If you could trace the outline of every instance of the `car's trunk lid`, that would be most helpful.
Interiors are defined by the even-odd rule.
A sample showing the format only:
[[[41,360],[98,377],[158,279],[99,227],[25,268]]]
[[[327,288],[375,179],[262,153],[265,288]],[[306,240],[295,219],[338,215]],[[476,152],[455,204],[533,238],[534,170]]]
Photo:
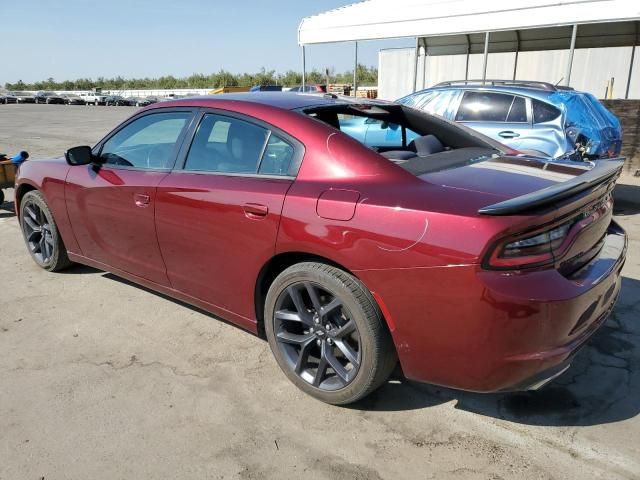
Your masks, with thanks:
[[[421,179],[431,184],[436,184],[446,189],[457,189],[486,194],[486,203],[477,209],[479,216],[512,218],[513,222],[508,229],[508,235],[523,231],[533,231],[543,229],[545,225],[572,224],[565,240],[557,251],[555,266],[564,274],[570,275],[596,255],[611,224],[612,212],[611,192],[624,162],[620,160],[601,161],[591,168],[538,160],[524,157],[502,156],[458,167],[420,175]]]

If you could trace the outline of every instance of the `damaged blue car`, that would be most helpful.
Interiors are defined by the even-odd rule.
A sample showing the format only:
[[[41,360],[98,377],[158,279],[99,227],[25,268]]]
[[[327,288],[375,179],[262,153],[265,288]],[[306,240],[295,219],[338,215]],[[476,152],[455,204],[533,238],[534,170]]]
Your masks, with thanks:
[[[397,102],[462,123],[512,148],[528,154],[553,158],[567,158],[586,161],[615,157],[621,153],[622,133],[619,120],[591,94],[542,82],[495,80],[469,80],[465,81],[444,82],[401,98]]]

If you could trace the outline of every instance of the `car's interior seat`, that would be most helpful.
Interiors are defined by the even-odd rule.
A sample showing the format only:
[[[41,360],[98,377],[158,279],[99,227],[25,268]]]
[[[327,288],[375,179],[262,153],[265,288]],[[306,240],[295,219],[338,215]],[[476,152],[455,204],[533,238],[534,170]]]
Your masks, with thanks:
[[[380,153],[386,158],[394,160],[407,160],[416,156],[421,157],[445,151],[445,147],[439,139],[434,135],[430,134],[415,138],[409,143],[406,150],[393,150]]]

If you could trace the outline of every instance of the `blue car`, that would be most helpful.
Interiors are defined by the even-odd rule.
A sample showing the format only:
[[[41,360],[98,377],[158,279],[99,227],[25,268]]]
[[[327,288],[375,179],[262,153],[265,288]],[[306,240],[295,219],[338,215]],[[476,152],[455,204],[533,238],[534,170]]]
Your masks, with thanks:
[[[446,82],[401,98],[397,102],[462,123],[510,147],[525,153],[554,158],[566,157],[577,160],[592,160],[618,156],[621,150],[622,134],[619,120],[591,94],[577,91],[567,87],[560,87],[541,82],[488,80],[484,81],[468,81]]]

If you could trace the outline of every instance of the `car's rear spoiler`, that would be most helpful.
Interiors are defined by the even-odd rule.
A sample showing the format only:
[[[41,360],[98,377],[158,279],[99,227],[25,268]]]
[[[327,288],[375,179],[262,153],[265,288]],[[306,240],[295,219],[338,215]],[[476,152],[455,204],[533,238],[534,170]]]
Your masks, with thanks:
[[[556,184],[549,187],[485,207],[478,210],[480,214],[497,216],[518,214],[559,201],[599,185],[616,179],[619,175],[625,162],[624,157],[597,161],[592,169],[565,182]]]

